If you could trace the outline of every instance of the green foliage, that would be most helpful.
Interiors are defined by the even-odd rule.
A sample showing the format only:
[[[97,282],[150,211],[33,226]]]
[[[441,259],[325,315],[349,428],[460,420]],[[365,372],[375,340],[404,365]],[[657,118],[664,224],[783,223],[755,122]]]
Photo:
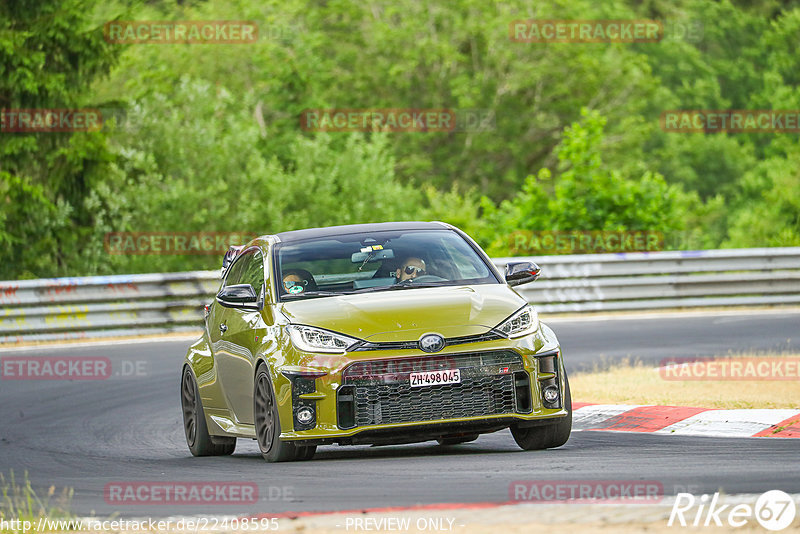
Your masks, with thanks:
[[[0,204],[4,207],[0,217],[0,279],[90,273],[94,271],[89,249],[83,246],[97,222],[94,207],[88,201],[104,181],[111,157],[106,148],[106,137],[103,132],[53,133],[28,133],[0,132]],[[10,0],[0,4],[0,107],[5,110],[36,109],[68,109],[92,107],[86,93],[91,83],[109,72],[120,52],[102,40],[101,28],[87,24],[87,11],[83,2],[76,0]]]
[[[800,146],[796,143],[787,147],[790,151],[786,157],[772,157],[762,162],[745,177],[741,196],[739,200],[739,207],[731,218],[732,222],[726,246],[737,247],[767,247],[800,246]]]
[[[35,273],[50,271],[51,267],[48,263],[53,260],[52,251],[59,247],[54,236],[69,224],[68,218],[69,210],[63,203],[58,206],[52,203],[45,195],[42,186],[31,184],[29,180],[0,171],[0,255],[0,278],[5,279],[16,277],[35,277]]]
[[[607,121],[597,113],[583,109],[582,114],[583,122],[573,124],[565,130],[563,140],[557,149],[560,173],[553,178],[546,168],[527,178],[520,194],[510,200],[503,201],[496,209],[484,198],[485,216],[490,227],[496,230],[496,236],[488,245],[490,254],[518,254],[526,251],[509,250],[512,233],[521,230],[543,231],[560,230],[650,230],[671,233],[683,230],[684,216],[693,200],[676,186],[667,184],[659,174],[647,170],[640,176],[627,177],[605,165],[602,158],[603,128]]]
[[[0,4],[0,108],[102,107],[118,119],[99,132],[66,134],[0,133],[0,278],[216,268],[218,256],[122,256],[108,254],[102,243],[107,232],[168,232],[223,231],[266,233],[304,227],[399,219],[446,220],[464,229],[494,254],[511,254],[508,236],[519,230],[653,230],[681,236],[675,247],[770,246],[797,244],[800,208],[797,166],[800,150],[790,134],[691,134],[662,132],[658,122],[662,111],[678,109],[800,109],[800,59],[796,51],[800,6],[771,0],[752,3],[708,0],[575,2],[477,1],[419,2],[415,0],[314,3],[293,0],[103,1],[10,0]],[[495,117],[490,129],[460,128],[453,132],[349,133],[303,132],[298,118],[308,108],[441,108],[478,111]],[[259,24],[260,39],[254,44],[199,45],[171,44],[116,45],[102,40],[102,23],[115,20],[253,20]],[[660,19],[669,32],[661,43],[515,43],[508,38],[509,23],[527,19]],[[676,27],[693,28],[691,35],[673,34]]]
[[[118,189],[105,191],[111,198],[101,199],[102,204],[111,205],[118,198],[128,205],[135,199],[148,199],[135,210],[120,211],[116,230],[137,232],[235,232],[243,234],[259,235],[307,227],[404,219],[413,213],[421,198],[420,191],[399,184],[394,178],[395,163],[385,136],[348,135],[343,144],[326,135],[308,138],[296,133],[287,151],[291,164],[283,165],[276,156],[268,157],[257,148],[264,133],[251,116],[256,105],[252,98],[238,99],[222,87],[184,77],[169,95],[155,94],[144,98],[126,114],[123,127],[113,136],[118,158],[116,170],[120,183]],[[220,263],[220,256],[129,256],[117,255],[112,258],[115,272],[215,268]]]

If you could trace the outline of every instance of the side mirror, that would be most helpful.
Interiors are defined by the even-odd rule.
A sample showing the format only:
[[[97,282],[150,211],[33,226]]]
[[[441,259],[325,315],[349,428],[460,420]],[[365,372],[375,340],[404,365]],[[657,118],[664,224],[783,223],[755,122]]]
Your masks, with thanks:
[[[540,274],[540,268],[535,262],[516,262],[514,263],[507,263],[505,271],[505,280],[509,286],[515,286],[531,282],[537,279]]]
[[[217,295],[216,299],[222,306],[230,308],[236,308],[254,310],[260,310],[260,300],[253,287],[249,284],[237,284],[223,287]]]

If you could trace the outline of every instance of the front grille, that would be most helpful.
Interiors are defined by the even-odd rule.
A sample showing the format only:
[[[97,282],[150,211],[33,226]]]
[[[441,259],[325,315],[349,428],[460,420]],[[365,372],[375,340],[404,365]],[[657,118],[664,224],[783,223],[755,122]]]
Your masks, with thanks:
[[[339,426],[345,428],[370,425],[442,420],[467,417],[530,412],[530,396],[520,386],[520,373],[525,374],[521,356],[513,351],[492,351],[480,353],[430,356],[400,359],[365,361],[352,364],[343,371],[343,385],[338,389]],[[410,387],[409,373],[456,368],[460,370],[461,383],[418,387]]]
[[[348,348],[349,352],[382,350],[419,350],[419,341],[381,342],[374,342],[361,341]],[[445,338],[445,347],[454,345],[497,340],[504,339],[504,336],[495,330],[490,330],[487,332],[480,334],[450,338]]]

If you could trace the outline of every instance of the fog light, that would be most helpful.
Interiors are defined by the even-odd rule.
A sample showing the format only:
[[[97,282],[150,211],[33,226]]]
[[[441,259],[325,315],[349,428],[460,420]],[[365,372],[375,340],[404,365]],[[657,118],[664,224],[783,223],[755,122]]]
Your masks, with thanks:
[[[559,391],[557,387],[553,385],[551,385],[544,388],[543,395],[544,400],[548,403],[553,403],[557,401],[559,396]]]
[[[312,408],[305,406],[307,407],[302,407],[298,409],[295,416],[298,422],[302,424],[307,424],[311,422],[314,418],[314,412]]]

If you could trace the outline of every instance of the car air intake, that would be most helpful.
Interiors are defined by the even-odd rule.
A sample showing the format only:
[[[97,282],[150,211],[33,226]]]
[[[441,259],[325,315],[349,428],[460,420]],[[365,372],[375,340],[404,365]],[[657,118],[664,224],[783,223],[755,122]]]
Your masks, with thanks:
[[[343,371],[343,384],[337,392],[338,424],[342,429],[372,425],[455,419],[459,418],[520,413],[530,413],[530,384],[523,366],[521,354],[511,351],[493,351],[489,352],[354,362]],[[455,369],[460,371],[460,383],[411,387],[410,373]]]

